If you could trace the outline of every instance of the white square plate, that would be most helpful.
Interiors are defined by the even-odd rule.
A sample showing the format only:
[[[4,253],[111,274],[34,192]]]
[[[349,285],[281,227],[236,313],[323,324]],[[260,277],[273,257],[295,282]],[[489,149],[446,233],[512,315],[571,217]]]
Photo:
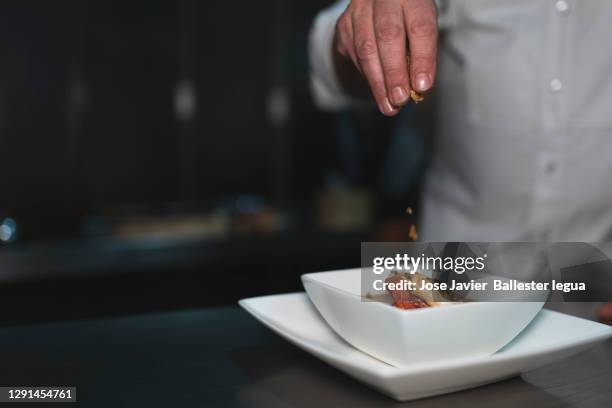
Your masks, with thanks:
[[[509,344],[493,355],[448,361],[422,362],[411,367],[399,368],[391,366],[355,349],[334,333],[313,306],[305,293],[288,294],[260,297],[240,300],[240,305],[265,325],[298,346],[349,375],[398,400],[403,401],[447,393],[474,387],[504,379],[569,356],[583,350],[597,342],[612,336],[612,328],[606,325],[548,310],[542,310],[525,330]]]

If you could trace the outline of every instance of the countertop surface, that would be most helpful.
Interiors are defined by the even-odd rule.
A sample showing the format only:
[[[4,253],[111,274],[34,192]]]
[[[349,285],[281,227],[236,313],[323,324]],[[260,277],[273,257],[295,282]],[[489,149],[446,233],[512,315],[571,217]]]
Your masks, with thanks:
[[[519,377],[474,389],[406,403],[399,403],[367,387],[293,346],[270,331],[236,306],[130,316],[0,328],[0,385],[5,386],[76,386],[78,403],[65,406],[110,407],[205,407],[209,406],[302,407],[312,406],[323,407],[391,407],[396,406],[433,407],[571,407],[576,406],[595,407],[610,406],[612,397],[612,341],[608,341],[576,356],[527,373]]]

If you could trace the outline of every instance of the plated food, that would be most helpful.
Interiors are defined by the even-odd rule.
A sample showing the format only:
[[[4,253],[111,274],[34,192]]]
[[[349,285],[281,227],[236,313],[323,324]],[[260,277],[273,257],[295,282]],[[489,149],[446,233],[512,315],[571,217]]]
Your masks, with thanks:
[[[392,305],[400,309],[408,310],[421,308],[443,306],[460,303],[449,299],[441,300],[448,295],[438,291],[434,291],[419,289],[424,286],[423,281],[432,283],[432,280],[417,272],[412,274],[408,273],[402,273],[394,271],[385,279],[385,283],[394,285],[387,285],[395,289],[387,289],[393,300]],[[404,282],[412,282],[415,289],[406,289]]]
[[[396,294],[397,299],[388,302],[366,301],[361,288],[362,281],[361,268],[306,274],[302,276],[302,282],[310,299],[324,319],[335,332],[354,347],[380,360],[397,367],[409,367],[422,362],[432,363],[438,361],[470,358],[492,354],[507,344],[528,325],[540,310],[544,302],[467,302],[445,307],[435,307],[419,296],[420,301],[402,292]],[[414,301],[421,306],[406,311],[392,305],[398,300],[405,306]]]

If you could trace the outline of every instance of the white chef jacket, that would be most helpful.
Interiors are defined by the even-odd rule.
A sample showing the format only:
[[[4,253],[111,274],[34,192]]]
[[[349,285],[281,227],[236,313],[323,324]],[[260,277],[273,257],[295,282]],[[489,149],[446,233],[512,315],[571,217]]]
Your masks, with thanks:
[[[438,128],[432,162],[425,183],[420,227],[421,239],[432,241],[606,241],[612,230],[612,0],[441,0],[438,5],[440,30],[439,69],[436,81]],[[335,23],[349,1],[341,1],[317,15],[310,36],[311,81],[315,101],[322,109],[335,110],[348,108],[356,101],[343,92],[335,76],[331,50]]]

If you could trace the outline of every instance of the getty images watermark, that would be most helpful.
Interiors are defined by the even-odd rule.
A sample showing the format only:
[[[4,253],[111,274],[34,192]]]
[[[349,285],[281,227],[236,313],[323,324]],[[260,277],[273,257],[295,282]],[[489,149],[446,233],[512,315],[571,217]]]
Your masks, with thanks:
[[[455,299],[482,301],[535,301],[546,300],[569,301],[612,301],[612,243],[475,243],[453,242],[425,243],[389,243],[367,242],[362,244],[361,256],[362,268],[362,291],[367,299],[390,290],[431,291],[433,295]]]

